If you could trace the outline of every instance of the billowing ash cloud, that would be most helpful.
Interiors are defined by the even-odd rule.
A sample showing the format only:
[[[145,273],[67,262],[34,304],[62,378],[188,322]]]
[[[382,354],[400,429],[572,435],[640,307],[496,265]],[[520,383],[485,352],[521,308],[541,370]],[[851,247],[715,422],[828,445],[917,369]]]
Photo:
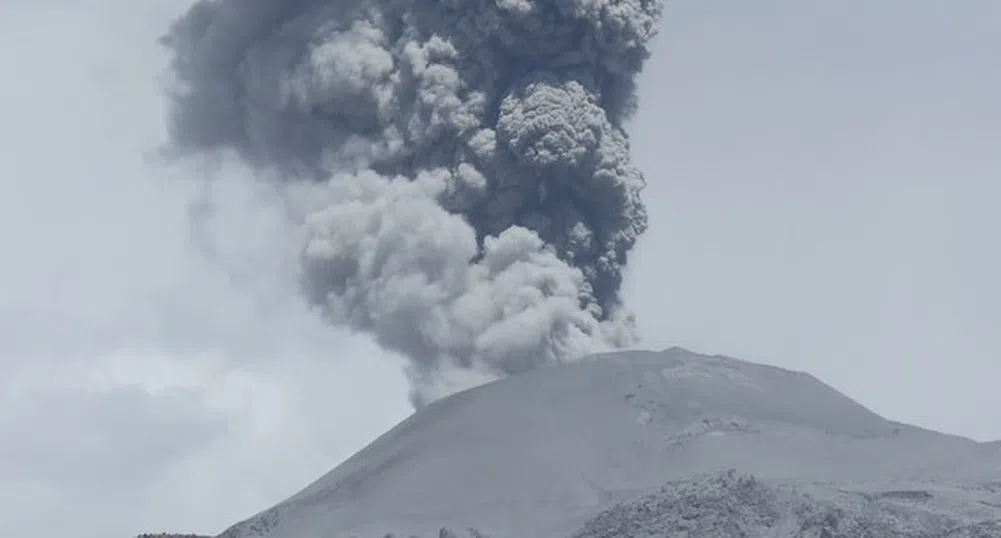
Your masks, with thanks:
[[[178,87],[172,94],[172,146],[181,153],[234,149],[252,165],[301,186],[303,177],[312,181],[302,260],[304,292],[336,323],[371,332],[382,345],[408,356],[415,406],[469,384],[633,342],[633,323],[618,299],[627,254],[648,223],[640,195],[645,180],[630,161],[628,141],[621,125],[634,108],[634,80],[646,57],[663,6],[657,0],[201,0],[173,25],[164,41],[171,50]]]

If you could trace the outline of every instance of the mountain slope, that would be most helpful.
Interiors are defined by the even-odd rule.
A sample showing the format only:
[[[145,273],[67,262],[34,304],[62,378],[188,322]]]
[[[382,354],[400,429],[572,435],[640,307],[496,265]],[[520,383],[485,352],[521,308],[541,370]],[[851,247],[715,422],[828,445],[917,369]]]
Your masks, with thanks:
[[[706,356],[675,348],[662,352],[627,352],[597,356],[569,365],[542,369],[463,392],[435,403],[417,413],[287,501],[226,531],[225,538],[330,538],[338,536],[435,535],[441,526],[461,529],[474,526],[492,536],[530,537],[568,536],[604,510],[658,488],[666,482],[734,468],[766,480],[798,483],[947,478],[961,481],[1000,475],[1001,450],[963,438],[940,434],[885,420],[809,375],[718,356]]]
[[[572,538],[602,538],[733,537],[740,536],[826,538],[852,538],[867,537],[890,538],[1001,537],[1001,511],[996,503],[1001,489],[1001,483],[976,487],[937,483],[856,484],[850,489],[830,484],[792,484],[740,475],[730,472],[669,482],[658,491],[608,509],[584,525]]]

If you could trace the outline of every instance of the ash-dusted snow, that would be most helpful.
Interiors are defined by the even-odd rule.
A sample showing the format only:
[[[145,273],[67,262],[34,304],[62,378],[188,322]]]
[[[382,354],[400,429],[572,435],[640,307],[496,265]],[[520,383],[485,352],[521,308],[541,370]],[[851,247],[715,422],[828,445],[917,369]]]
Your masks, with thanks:
[[[937,433],[884,419],[807,374],[674,348],[663,352],[629,352],[601,355],[568,365],[546,367],[451,396],[427,406],[290,499],[224,532],[224,538],[302,538],[438,536],[445,527],[458,536],[481,534],[497,538],[638,538],[644,536],[1001,536],[1001,446]]]

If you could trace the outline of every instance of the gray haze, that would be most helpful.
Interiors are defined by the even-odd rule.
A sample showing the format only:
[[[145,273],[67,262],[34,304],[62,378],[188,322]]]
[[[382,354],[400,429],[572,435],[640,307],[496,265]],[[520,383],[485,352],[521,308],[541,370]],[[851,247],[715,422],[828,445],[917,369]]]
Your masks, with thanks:
[[[182,154],[230,149],[281,182],[315,177],[327,187],[308,191],[302,273],[304,292],[334,323],[373,333],[379,343],[409,358],[415,406],[487,379],[635,342],[630,316],[621,309],[619,294],[626,255],[648,224],[640,195],[645,180],[631,161],[623,121],[634,108],[634,79],[648,55],[647,43],[655,33],[662,7],[660,0],[456,1],[202,1],[177,21],[163,41],[173,53],[172,149]]]
[[[711,353],[725,353],[808,371],[886,416],[986,439],[1000,439],[1001,371],[1001,250],[998,246],[1001,198],[1001,101],[1001,73],[993,52],[1001,46],[1001,3],[991,0],[892,0],[813,3],[787,0],[762,0],[753,2],[669,3],[650,64],[640,78],[640,112],[630,124],[635,159],[650,179],[643,195],[650,208],[650,228],[634,251],[623,295],[635,313],[645,349],[662,349],[676,344]]]
[[[105,538],[161,529],[212,532],[292,494],[411,412],[400,358],[375,346],[369,337],[325,324],[301,305],[297,246],[287,243],[300,228],[285,222],[268,184],[246,180],[257,172],[226,156],[194,167],[166,167],[146,157],[166,140],[162,75],[169,70],[169,52],[154,41],[189,7],[185,0],[0,0],[0,247],[0,536]],[[886,417],[986,440],[1000,438],[1001,358],[1001,258],[997,245],[1001,125],[1001,78],[994,53],[1001,48],[1001,4],[995,1],[859,0],[823,3],[782,0],[668,3],[650,59],[639,79],[639,109],[627,125],[633,157],[649,182],[643,193],[650,226],[631,253],[623,291],[646,350],[678,345],[808,371]],[[188,207],[202,203],[197,239],[214,250],[192,244]]]

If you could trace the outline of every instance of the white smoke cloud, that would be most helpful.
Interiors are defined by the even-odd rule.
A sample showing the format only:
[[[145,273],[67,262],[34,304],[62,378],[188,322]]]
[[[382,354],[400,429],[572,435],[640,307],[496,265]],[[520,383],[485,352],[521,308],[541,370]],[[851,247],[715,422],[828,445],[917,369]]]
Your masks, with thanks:
[[[164,40],[173,56],[172,150],[184,154],[235,150],[259,172],[286,184],[303,205],[304,237],[289,237],[302,243],[302,288],[333,323],[372,333],[380,344],[409,358],[413,403],[419,406],[454,388],[452,370],[467,369],[478,379],[490,379],[634,342],[633,320],[621,304],[619,292],[626,255],[646,228],[646,211],[639,196],[645,181],[631,161],[623,123],[633,108],[633,88],[663,7],[657,0],[613,0],[352,2],[203,0],[174,24]],[[316,179],[311,189],[297,184],[304,177]]]
[[[415,383],[413,399],[420,404],[442,395],[437,379],[453,368],[481,370],[484,364],[500,366],[508,371],[481,371],[485,376],[514,373],[531,367],[536,362],[552,362],[601,350],[600,343],[619,341],[590,313],[580,308],[579,296],[586,283],[581,272],[561,262],[534,232],[515,226],[494,237],[487,237],[482,248],[478,247],[474,229],[459,216],[448,212],[435,201],[447,185],[441,175],[424,174],[412,181],[400,178],[389,182],[369,171],[350,178],[337,177],[330,181],[327,206],[308,216],[309,239],[304,255],[307,286],[322,282],[322,288],[307,290],[326,305],[329,317],[336,323],[374,333],[381,345],[404,352],[413,360],[411,370]]]

